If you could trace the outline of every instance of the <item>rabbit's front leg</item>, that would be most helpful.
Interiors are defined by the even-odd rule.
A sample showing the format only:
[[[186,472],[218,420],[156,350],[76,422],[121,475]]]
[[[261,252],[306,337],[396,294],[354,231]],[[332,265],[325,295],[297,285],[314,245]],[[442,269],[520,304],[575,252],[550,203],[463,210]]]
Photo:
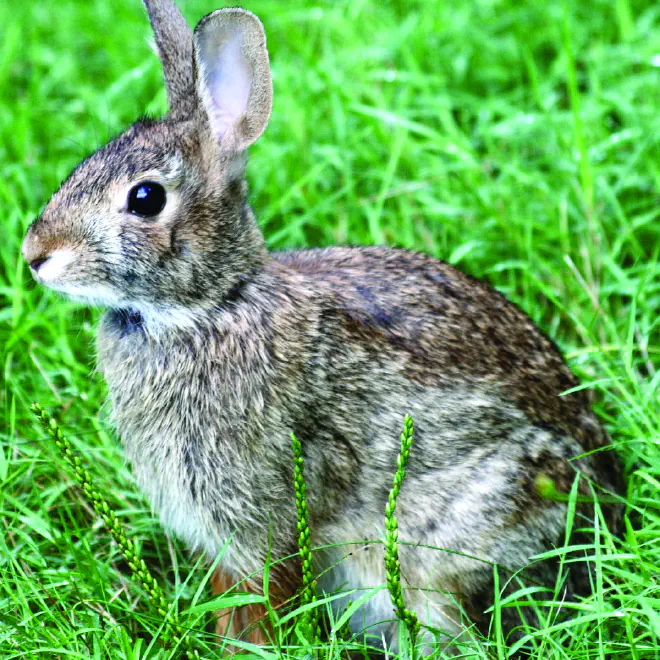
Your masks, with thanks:
[[[253,605],[247,605],[241,608],[228,608],[217,611],[216,630],[217,635],[234,639],[242,639],[254,644],[263,645],[268,642],[265,627],[267,616],[265,605],[258,603]],[[236,580],[219,566],[211,577],[212,590],[214,595],[221,595],[229,591],[236,584]],[[262,591],[260,585],[247,579],[240,586],[240,590],[261,595]],[[239,651],[235,647],[233,651]]]
[[[268,620],[266,607],[261,602],[237,608],[222,609],[217,612],[216,634],[220,636],[249,642],[258,645],[264,645],[269,643],[272,631]],[[298,587],[300,570],[291,560],[270,567],[270,574],[268,595],[270,606],[277,610],[293,598]],[[220,566],[215,571],[211,579],[213,595],[221,595],[230,591],[237,584],[237,580]],[[263,581],[259,579],[246,579],[238,584],[238,591],[252,593],[259,596],[263,596]],[[233,653],[240,650],[232,646]]]

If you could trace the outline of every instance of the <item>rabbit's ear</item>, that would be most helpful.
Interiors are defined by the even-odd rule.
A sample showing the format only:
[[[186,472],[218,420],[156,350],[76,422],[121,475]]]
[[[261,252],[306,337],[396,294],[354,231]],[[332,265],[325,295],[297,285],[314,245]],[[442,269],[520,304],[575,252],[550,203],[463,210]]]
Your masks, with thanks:
[[[193,38],[192,31],[180,11],[172,0],[143,0],[145,4],[154,33],[159,54],[162,64],[170,111],[170,115],[181,118],[190,117],[195,108],[193,62]]]
[[[202,19],[195,29],[194,38],[196,77],[198,100],[207,117],[214,137],[225,151],[242,151],[255,141],[265,130],[270,115],[272,103],[272,86],[266,40],[262,24],[256,16],[245,10],[233,8],[217,10]]]

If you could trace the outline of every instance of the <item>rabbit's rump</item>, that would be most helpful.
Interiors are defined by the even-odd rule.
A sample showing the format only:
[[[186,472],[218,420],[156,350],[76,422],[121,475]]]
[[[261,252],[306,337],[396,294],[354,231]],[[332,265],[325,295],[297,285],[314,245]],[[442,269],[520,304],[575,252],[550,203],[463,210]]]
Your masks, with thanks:
[[[385,583],[383,549],[380,544],[350,545],[357,540],[381,539],[384,535],[384,507],[396,463],[401,410],[408,410],[418,420],[410,463],[397,505],[400,534],[400,551],[406,606],[415,608],[421,621],[453,637],[466,620],[460,609],[478,623],[492,600],[493,563],[497,563],[502,585],[533,556],[562,543],[565,524],[565,505],[540,498],[535,490],[535,476],[546,475],[569,489],[576,472],[565,459],[582,453],[576,443],[553,436],[551,431],[531,426],[521,413],[496,400],[468,391],[450,391],[417,393],[413,401],[391,396],[391,409],[380,408],[367,425],[374,459],[364,458],[336,518],[316,524],[333,505],[323,495],[323,477],[311,467],[309,480],[312,496],[311,523],[317,545],[343,544],[321,552],[317,565],[322,585],[329,593],[339,588],[366,590]],[[387,591],[380,591],[354,615],[351,628],[386,637],[391,644],[396,639],[393,609]],[[554,566],[545,563],[530,568],[524,576],[551,586]],[[587,577],[573,569],[571,589],[581,589],[580,581]],[[351,595],[353,602],[366,591]]]

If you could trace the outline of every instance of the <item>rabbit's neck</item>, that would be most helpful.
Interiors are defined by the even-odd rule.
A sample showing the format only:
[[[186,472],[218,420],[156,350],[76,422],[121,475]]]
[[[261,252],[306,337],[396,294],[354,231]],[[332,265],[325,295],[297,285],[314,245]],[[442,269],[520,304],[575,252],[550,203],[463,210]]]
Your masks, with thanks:
[[[115,328],[121,338],[126,337],[135,333],[144,331],[144,319],[142,315],[139,311],[130,309],[113,309],[107,312],[107,322],[110,326]]]
[[[210,300],[204,305],[196,307],[180,306],[163,303],[140,302],[131,307],[111,309],[107,312],[104,322],[120,339],[139,333],[158,338],[171,332],[191,331],[196,334],[214,326],[218,315],[223,309],[236,306],[242,300],[246,287],[258,277],[264,265],[258,264],[236,279],[233,285],[215,300]]]

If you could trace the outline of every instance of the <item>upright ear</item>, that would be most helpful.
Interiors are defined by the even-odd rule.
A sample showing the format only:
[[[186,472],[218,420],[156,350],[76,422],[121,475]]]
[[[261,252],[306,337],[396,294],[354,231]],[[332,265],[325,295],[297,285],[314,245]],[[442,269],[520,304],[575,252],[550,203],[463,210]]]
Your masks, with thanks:
[[[194,33],[194,54],[197,92],[200,105],[207,118],[214,136],[224,151],[238,152],[243,150],[256,141],[266,128],[272,107],[272,86],[266,40],[262,24],[254,14],[238,8],[218,10],[208,15],[199,22]]]
[[[189,26],[173,0],[143,0],[145,4],[154,33],[159,54],[162,64],[170,111],[170,115],[176,118],[185,118],[192,115],[195,108],[193,62],[193,35]]]

